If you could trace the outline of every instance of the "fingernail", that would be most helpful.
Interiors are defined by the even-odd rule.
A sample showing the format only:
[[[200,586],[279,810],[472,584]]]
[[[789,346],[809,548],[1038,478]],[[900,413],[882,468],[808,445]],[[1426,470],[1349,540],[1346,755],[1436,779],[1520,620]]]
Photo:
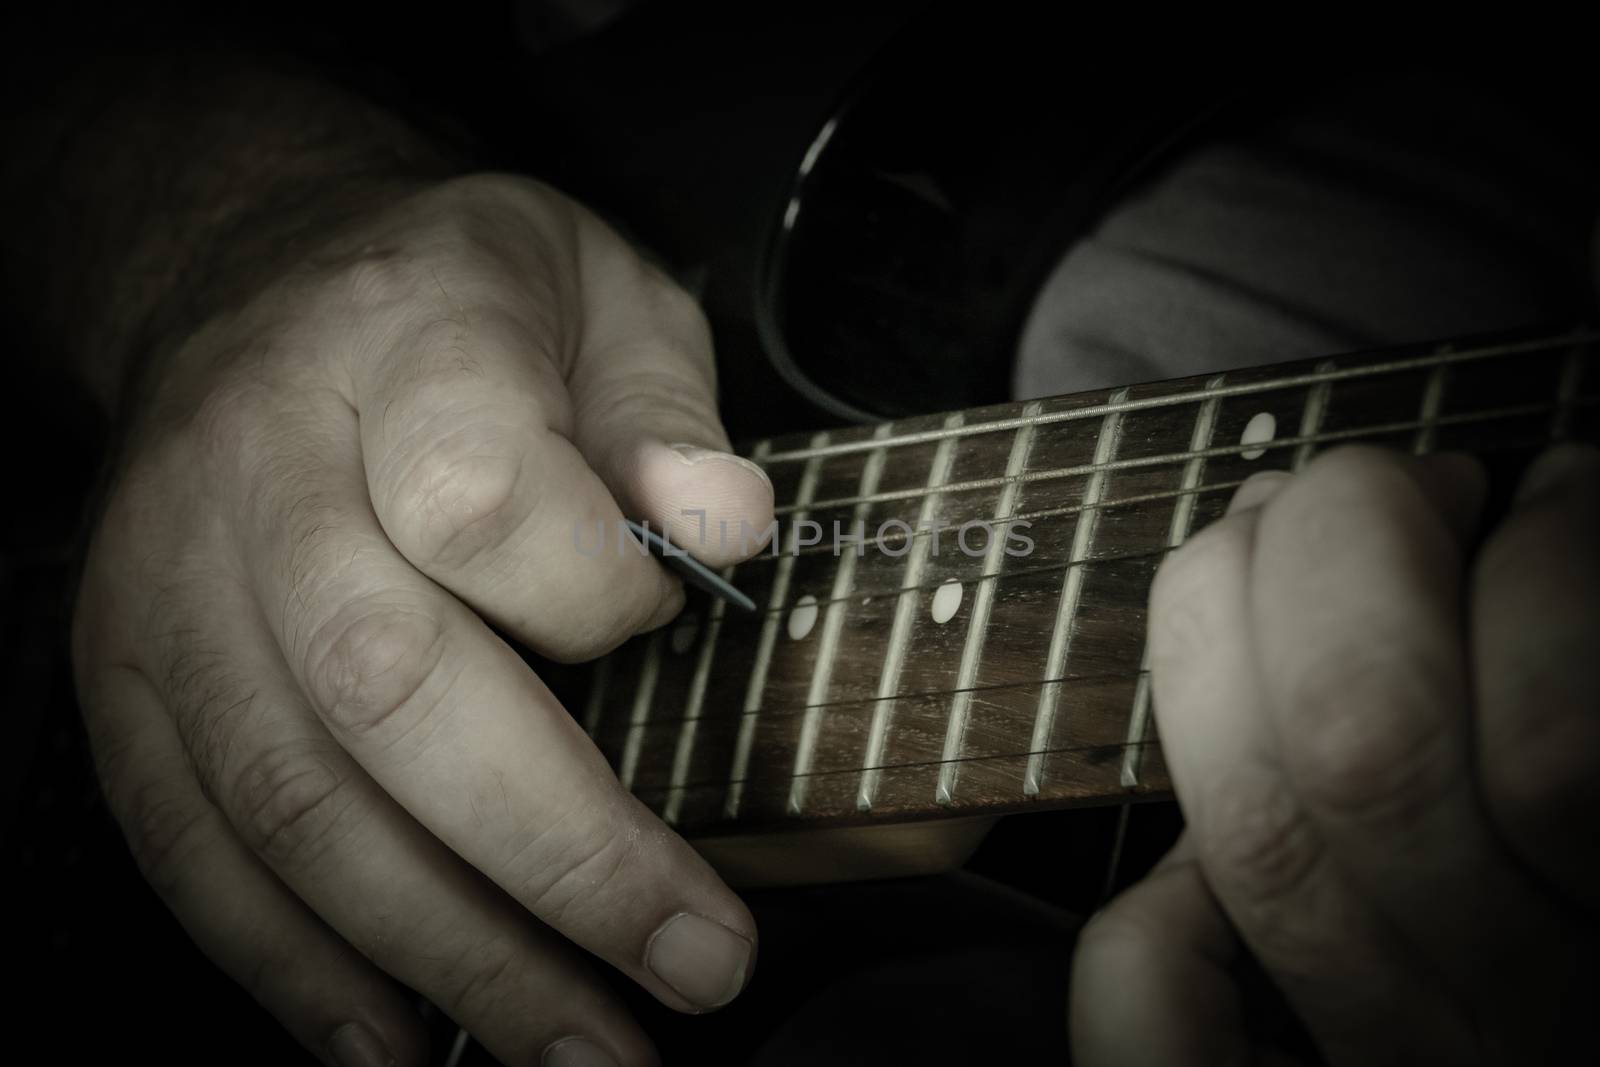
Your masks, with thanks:
[[[1261,506],[1278,493],[1291,476],[1288,472],[1278,471],[1264,471],[1253,474],[1240,485],[1227,507],[1226,513],[1231,514]]]
[[[716,461],[733,463],[755,474],[770,486],[770,478],[763,468],[751,460],[734,454],[685,443],[676,443],[668,446],[690,466],[706,462]]]
[[[647,947],[646,964],[651,971],[694,1005],[708,1009],[722,1006],[736,997],[745,984],[753,945],[749,940],[716,922],[691,913],[680,913],[667,921],[653,934]]]
[[[1516,494],[1516,503],[1522,503],[1554,490],[1569,482],[1585,478],[1600,478],[1600,451],[1588,445],[1568,444],[1555,447],[1541,455],[1525,472]]]
[[[556,1041],[547,1047],[541,1058],[541,1067],[617,1067],[616,1060],[597,1044],[581,1036],[572,1036]]]
[[[328,1047],[331,1057],[342,1067],[393,1067],[397,1061],[380,1039],[364,1024],[352,1021],[338,1028],[328,1040]]]

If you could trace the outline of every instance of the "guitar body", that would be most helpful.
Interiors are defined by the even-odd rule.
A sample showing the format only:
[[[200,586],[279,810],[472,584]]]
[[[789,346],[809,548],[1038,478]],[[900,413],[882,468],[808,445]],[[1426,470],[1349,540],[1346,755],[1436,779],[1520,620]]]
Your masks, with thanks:
[[[1411,451],[1480,447],[1505,479],[1552,436],[1592,434],[1593,379],[1568,368],[1565,342],[1455,363],[1441,345],[1260,368],[1014,405],[1002,404],[1027,311],[1062,252],[1125,194],[1190,146],[1292,111],[1351,69],[1297,58],[1293,70],[1251,45],[1148,40],[1128,18],[1083,14],[1070,43],[1021,4],[976,20],[961,6],[932,4],[772,23],[770,39],[741,22],[738,41],[679,12],[614,38],[616,67],[587,52],[546,75],[579,112],[561,125],[587,134],[570,154],[588,162],[569,184],[593,187],[591,171],[632,178],[600,189],[625,217],[657,227],[639,235],[679,264],[716,324],[728,426],[738,437],[817,426],[745,447],[773,476],[780,513],[779,552],[739,566],[731,578],[762,607],[756,619],[726,616],[700,598],[666,631],[622,650],[568,701],[631,789],[700,847],[738,885],[826,881],[932,871],[960,864],[999,815],[1169,798],[1142,665],[1145,597],[1162,555],[1220,513],[1235,486],[1257,469],[1294,469],[1324,446],[1365,439]],[[1032,558],[924,552],[927,534],[898,556],[870,547],[848,565],[824,545],[785,546],[794,525],[929,523],[947,529],[1029,515]],[[676,85],[686,51],[716,66],[716,82],[617,102],[603,85],[642,64],[650,84]],[[1260,452],[1243,440],[1269,418],[1272,436]],[[1398,370],[1357,376],[1358,366],[1398,362]],[[711,187],[701,159],[718,159]]]

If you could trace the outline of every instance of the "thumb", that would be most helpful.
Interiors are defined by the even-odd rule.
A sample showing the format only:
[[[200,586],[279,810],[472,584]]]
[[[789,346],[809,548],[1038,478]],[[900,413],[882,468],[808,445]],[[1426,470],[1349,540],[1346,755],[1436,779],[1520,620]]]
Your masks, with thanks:
[[[755,463],[732,454],[716,410],[715,368],[709,329],[696,301],[592,216],[580,219],[580,275],[583,329],[568,381],[575,412],[575,441],[628,516],[647,521],[708,566],[726,566],[759,550],[773,519],[773,489],[764,471]]]
[[[1069,1026],[1075,1062],[1090,1067],[1250,1063],[1256,1058],[1244,1022],[1242,999],[1233,973],[1243,956],[1241,944],[1203,879],[1187,833],[1148,875],[1091,918],[1078,937],[1071,980]]]

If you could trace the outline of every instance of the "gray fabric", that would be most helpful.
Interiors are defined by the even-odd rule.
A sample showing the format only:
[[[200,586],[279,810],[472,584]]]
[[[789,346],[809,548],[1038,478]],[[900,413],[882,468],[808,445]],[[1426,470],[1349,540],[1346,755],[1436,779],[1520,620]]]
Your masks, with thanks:
[[[1477,332],[1541,324],[1573,315],[1570,282],[1594,218],[1583,213],[1583,170],[1553,135],[1537,133],[1525,115],[1480,88],[1414,78],[1352,84],[1295,118],[1195,151],[1104,219],[1095,233],[1067,252],[1042,291],[1023,334],[1013,384],[1017,398],[1034,397]]]

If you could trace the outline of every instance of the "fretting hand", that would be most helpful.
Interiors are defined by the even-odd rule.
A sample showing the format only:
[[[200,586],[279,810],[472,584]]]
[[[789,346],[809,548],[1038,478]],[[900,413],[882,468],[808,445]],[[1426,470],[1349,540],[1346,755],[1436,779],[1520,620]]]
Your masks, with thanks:
[[[1151,671],[1161,740],[1189,827],[1171,855],[1085,927],[1074,968],[1071,1018],[1077,1061],[1086,1066],[1291,1062],[1263,1028],[1260,989],[1246,976],[1259,966],[1330,1064],[1545,1062],[1591,1028],[1600,866],[1595,820],[1600,789],[1600,452],[1570,445],[1547,453],[1528,473],[1510,513],[1474,553],[1469,547],[1483,495],[1480,469],[1457,456],[1416,460],[1360,447],[1329,452],[1298,475],[1260,474],[1241,487],[1226,517],[1193,538],[1160,569],[1151,599]]]

